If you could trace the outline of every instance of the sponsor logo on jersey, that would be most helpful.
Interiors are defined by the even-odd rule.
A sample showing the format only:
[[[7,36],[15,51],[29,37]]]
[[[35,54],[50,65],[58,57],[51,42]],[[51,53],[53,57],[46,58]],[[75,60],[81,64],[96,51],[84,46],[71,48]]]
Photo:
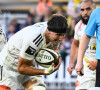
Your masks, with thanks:
[[[35,55],[33,54],[37,51],[32,47],[30,45],[26,51],[26,53],[30,55]]]

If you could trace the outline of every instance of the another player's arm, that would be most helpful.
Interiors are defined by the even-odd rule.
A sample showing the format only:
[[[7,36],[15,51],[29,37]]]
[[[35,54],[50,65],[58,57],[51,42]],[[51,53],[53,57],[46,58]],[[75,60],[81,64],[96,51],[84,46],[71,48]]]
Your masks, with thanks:
[[[86,49],[88,46],[89,40],[90,42],[90,37],[84,33],[84,36],[83,34],[82,38],[80,42],[78,54],[78,58],[76,66],[76,71],[81,71],[83,68],[83,59]],[[77,72],[79,76],[80,74],[81,76],[80,72]]]
[[[69,65],[67,69],[70,74],[71,74],[73,70],[74,64],[77,58],[79,45],[79,40],[73,39],[73,41],[71,47],[71,51],[70,56]]]

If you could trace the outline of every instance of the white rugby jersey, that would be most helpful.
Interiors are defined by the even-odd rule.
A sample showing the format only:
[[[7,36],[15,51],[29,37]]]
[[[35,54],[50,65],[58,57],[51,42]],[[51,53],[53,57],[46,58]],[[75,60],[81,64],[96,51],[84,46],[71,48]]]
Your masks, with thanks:
[[[32,60],[34,60],[34,56],[38,50],[42,48],[43,47],[51,47],[52,45],[51,43],[47,44],[46,45],[45,32],[47,28],[47,22],[43,22],[41,23],[37,23],[31,26],[29,26],[25,28],[24,28],[11,37],[8,42],[6,46],[3,50],[2,52],[4,52],[5,50],[6,54],[6,55],[2,57],[2,53],[1,55],[0,57],[1,57],[5,60],[3,64],[4,67],[8,69],[11,69],[17,71],[18,57],[20,56],[25,59]]]
[[[1,28],[0,26],[0,53],[4,47],[5,46],[7,41],[6,38],[6,37],[2,29]],[[2,61],[0,57],[0,65],[2,65]],[[3,55],[5,54],[4,52]]]
[[[84,67],[84,76],[82,77],[78,76],[77,80],[80,81],[80,85],[83,85],[81,86],[86,85],[85,83],[84,85],[85,82],[91,80],[95,80],[96,70],[93,71],[91,70],[87,67],[88,63],[85,61],[91,61],[95,60],[96,48],[96,35],[93,37],[91,37],[90,41],[86,50],[83,61]],[[79,43],[84,33],[84,31],[86,27],[85,23],[84,25],[83,22],[80,20],[77,24],[75,28],[75,30],[74,39],[79,40]],[[80,53],[79,51],[78,53]]]
[[[92,36],[91,38],[86,51],[85,54],[84,58],[86,62],[87,61],[91,61],[95,60],[96,46],[96,34],[93,38]],[[84,25],[82,21],[82,20],[78,22],[75,28],[75,32],[74,37],[75,39],[80,41],[84,33],[84,31],[86,27],[85,23]]]
[[[5,45],[7,41],[6,40],[5,34],[4,33],[2,29],[1,28],[0,26],[0,53],[1,51]]]

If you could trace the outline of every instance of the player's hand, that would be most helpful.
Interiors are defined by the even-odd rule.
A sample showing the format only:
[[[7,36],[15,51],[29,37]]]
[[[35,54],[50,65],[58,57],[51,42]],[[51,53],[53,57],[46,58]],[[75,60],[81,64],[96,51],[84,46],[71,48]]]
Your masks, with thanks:
[[[55,67],[54,63],[52,63],[52,66],[51,64],[49,68],[45,70],[45,75],[47,75],[51,74],[57,70],[58,70],[61,64],[61,55],[57,52],[59,56],[59,62],[57,66]]]
[[[44,75],[49,75],[53,73],[54,71],[54,64],[53,62],[51,66],[50,64],[50,67],[46,69],[44,73],[46,74]]]
[[[57,66],[55,67],[54,71],[58,70],[61,64],[61,59],[62,59],[60,54],[58,50],[54,50],[59,56],[59,62]]]
[[[84,75],[83,70],[83,64],[81,63],[77,63],[75,69],[76,69],[76,73],[80,76],[83,76]]]
[[[68,74],[72,74],[73,68],[74,68],[74,64],[69,64],[68,69],[67,67],[67,71],[70,73]]]
[[[61,56],[58,52],[59,57],[59,61],[58,65],[54,68],[54,71],[58,70],[61,64]]]
[[[96,60],[94,61],[87,61],[88,64],[89,62],[88,67],[89,69],[94,70],[95,70],[97,66],[97,62],[99,61]]]

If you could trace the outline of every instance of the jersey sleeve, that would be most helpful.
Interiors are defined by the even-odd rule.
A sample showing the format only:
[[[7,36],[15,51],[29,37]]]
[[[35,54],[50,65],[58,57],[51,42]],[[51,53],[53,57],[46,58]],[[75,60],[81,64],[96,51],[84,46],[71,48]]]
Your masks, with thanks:
[[[85,30],[85,34],[87,34],[89,36],[94,36],[96,28],[96,14],[95,10],[94,10],[91,15],[88,22],[87,26]]]
[[[24,39],[20,53],[20,56],[25,59],[32,60],[34,59],[34,56],[39,49],[40,49],[39,45],[40,43],[40,39],[42,43],[42,39],[43,40],[41,35],[40,35],[38,36],[34,38],[34,37],[26,39]]]

